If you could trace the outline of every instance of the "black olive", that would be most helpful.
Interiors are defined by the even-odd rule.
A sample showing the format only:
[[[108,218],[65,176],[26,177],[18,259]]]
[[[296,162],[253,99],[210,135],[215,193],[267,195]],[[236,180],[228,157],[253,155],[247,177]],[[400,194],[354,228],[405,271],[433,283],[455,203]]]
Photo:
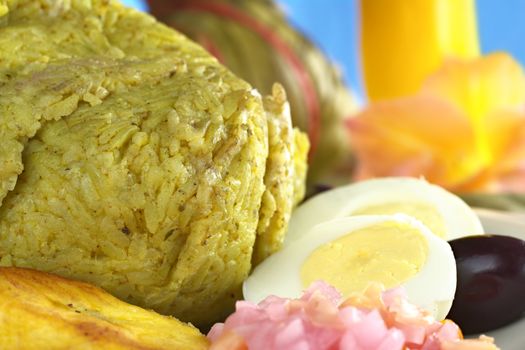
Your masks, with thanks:
[[[454,301],[448,317],[457,323],[465,334],[472,334],[486,332],[506,325],[522,317],[525,311],[525,241],[513,237],[492,235],[459,238],[449,242],[454,253],[457,267],[457,287]]]

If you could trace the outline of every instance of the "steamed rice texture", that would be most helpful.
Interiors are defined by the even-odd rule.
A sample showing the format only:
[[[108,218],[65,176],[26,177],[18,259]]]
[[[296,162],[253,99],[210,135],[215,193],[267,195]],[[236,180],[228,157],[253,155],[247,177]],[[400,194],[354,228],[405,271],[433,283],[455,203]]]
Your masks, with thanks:
[[[206,328],[230,314],[241,295],[241,287],[253,266],[281,247],[293,206],[304,196],[308,137],[292,127],[289,107],[284,89],[276,84],[270,96],[263,97],[247,83],[237,77],[197,44],[145,14],[125,7],[115,0],[0,0],[0,265],[35,269],[94,284],[122,300]]]

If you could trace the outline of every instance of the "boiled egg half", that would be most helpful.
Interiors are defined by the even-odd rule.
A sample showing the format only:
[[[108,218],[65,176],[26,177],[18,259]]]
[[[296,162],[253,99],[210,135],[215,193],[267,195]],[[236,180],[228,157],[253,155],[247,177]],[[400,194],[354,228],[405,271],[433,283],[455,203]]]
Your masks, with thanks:
[[[368,215],[343,217],[323,222],[314,226],[303,235],[292,241],[281,250],[258,265],[243,286],[244,299],[258,303],[270,294],[288,298],[297,298],[314,281],[323,280],[337,288],[345,297],[357,293],[362,293],[371,282],[380,282],[387,288],[403,286],[409,301],[431,312],[433,316],[440,320],[445,318],[452,304],[456,287],[456,267],[453,253],[448,243],[434,234],[418,220],[403,214],[393,215]]]
[[[423,223],[438,236],[446,240],[451,240],[466,236],[484,234],[482,225],[476,214],[465,202],[455,195],[438,186],[433,185],[422,179],[403,177],[393,177],[368,180],[336,188],[322,193],[310,199],[296,209],[291,218],[284,244],[289,244],[299,238],[316,225],[332,219],[356,215],[385,215],[403,213],[412,216]]]

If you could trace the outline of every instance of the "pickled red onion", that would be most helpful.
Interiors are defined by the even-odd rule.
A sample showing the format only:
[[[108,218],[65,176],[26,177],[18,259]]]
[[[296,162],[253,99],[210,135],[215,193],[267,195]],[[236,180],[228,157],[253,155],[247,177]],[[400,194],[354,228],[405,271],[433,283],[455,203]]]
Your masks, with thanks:
[[[458,326],[451,321],[437,322],[426,312],[409,303],[406,299],[403,290],[399,288],[387,291],[377,285],[370,286],[363,295],[355,295],[341,303],[341,296],[334,288],[320,281],[312,284],[299,299],[286,299],[274,296],[270,296],[258,304],[242,301],[237,303],[235,312],[222,323],[215,324],[207,335],[211,342],[211,350],[239,350],[243,349],[258,350],[310,350],[437,350],[494,350],[498,349],[493,343],[493,339],[483,336],[478,339],[464,340]]]

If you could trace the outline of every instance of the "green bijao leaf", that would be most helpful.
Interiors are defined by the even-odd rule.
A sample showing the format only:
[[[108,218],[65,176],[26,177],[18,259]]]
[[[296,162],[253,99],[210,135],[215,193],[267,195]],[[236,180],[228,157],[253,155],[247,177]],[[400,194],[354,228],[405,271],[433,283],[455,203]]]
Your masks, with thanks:
[[[464,194],[460,195],[470,206],[484,208],[515,212],[525,212],[525,193],[502,193],[498,194],[486,193],[472,193],[470,194]]]

